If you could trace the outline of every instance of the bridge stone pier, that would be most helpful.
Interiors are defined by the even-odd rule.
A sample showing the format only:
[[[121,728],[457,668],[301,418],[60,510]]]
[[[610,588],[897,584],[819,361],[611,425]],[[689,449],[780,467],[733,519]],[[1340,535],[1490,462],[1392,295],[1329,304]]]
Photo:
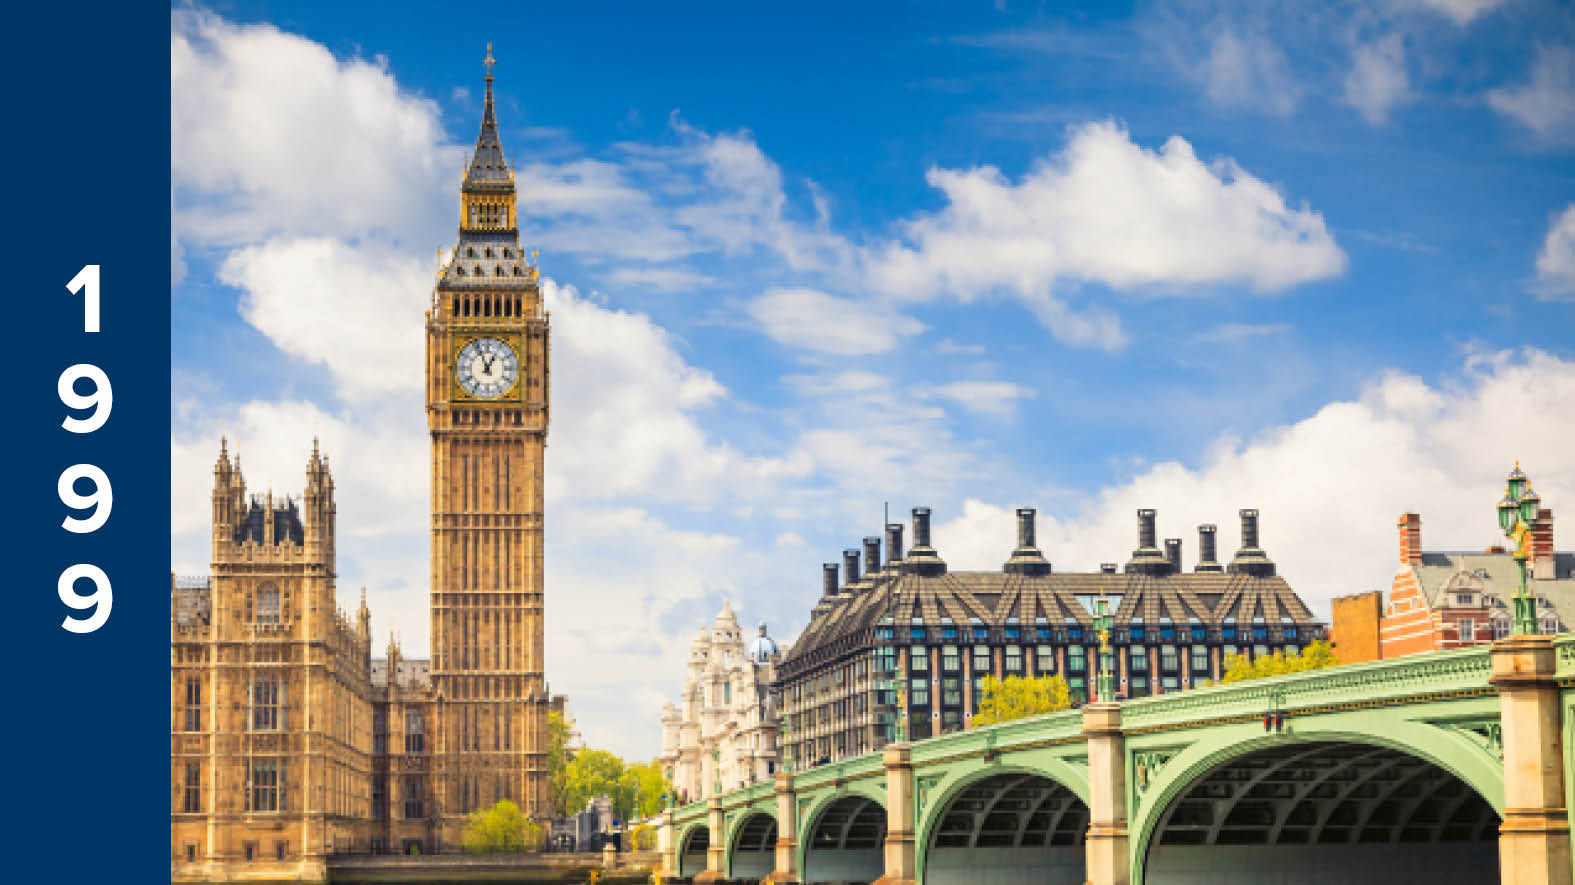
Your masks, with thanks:
[[[849,882],[894,885],[1018,885],[1022,883],[1207,883],[1371,883],[1381,885],[1491,882],[1571,885],[1575,875],[1569,840],[1575,717],[1575,635],[1509,638],[1495,644],[1105,704],[900,744],[717,796],[664,813],[659,843],[663,879],[787,883]]]

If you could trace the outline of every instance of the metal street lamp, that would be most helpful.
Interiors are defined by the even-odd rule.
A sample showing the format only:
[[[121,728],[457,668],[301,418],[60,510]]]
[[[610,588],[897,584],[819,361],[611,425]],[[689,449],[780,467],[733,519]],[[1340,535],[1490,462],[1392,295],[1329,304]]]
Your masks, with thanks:
[[[779,718],[779,732],[778,741],[779,769],[785,773],[792,773],[792,756],[790,746],[790,718],[784,711]]]
[[[1512,600],[1512,635],[1532,635],[1538,632],[1535,607],[1536,601],[1527,586],[1527,562],[1531,558],[1532,524],[1540,517],[1540,496],[1530,489],[1527,477],[1521,470],[1517,461],[1507,480],[1506,493],[1497,506],[1500,526],[1506,537],[1515,542],[1513,556],[1518,568],[1518,584]]]
[[[1096,678],[1096,700],[1109,703],[1115,700],[1112,652],[1109,642],[1110,632],[1113,622],[1113,615],[1109,610],[1108,601],[1101,590],[1101,595],[1095,603],[1095,612],[1094,625],[1099,642],[1099,671]]]

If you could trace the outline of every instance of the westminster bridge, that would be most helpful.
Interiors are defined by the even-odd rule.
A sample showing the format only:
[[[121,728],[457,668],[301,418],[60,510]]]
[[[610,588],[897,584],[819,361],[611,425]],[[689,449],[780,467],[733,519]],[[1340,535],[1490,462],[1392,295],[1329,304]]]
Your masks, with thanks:
[[[1568,813],[1575,717],[1575,635],[1509,638],[1484,647],[1432,653],[1104,704],[905,743],[716,796],[665,812],[659,840],[663,878],[781,882],[1004,885],[1023,883],[1384,883],[1571,883]]]

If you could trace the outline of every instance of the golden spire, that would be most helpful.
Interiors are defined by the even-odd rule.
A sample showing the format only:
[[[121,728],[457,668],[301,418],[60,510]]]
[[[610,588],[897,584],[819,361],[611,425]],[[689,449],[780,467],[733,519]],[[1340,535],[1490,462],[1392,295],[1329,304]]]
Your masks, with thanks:
[[[483,63],[486,68],[486,78],[490,81],[492,78],[492,70],[496,63],[492,53],[492,43],[489,41],[486,45],[486,56]]]

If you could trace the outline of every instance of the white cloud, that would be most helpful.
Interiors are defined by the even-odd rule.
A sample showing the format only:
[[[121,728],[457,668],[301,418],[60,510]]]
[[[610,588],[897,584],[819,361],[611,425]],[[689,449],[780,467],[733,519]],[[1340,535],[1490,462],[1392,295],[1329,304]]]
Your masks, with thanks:
[[[1192,336],[1194,341],[1206,343],[1234,343],[1262,336],[1284,334],[1294,331],[1294,327],[1289,324],[1279,323],[1249,324],[1251,323],[1222,323],[1213,328],[1196,333]]]
[[[960,380],[932,388],[932,394],[954,402],[969,412],[1001,418],[1010,418],[1016,414],[1018,401],[1034,397],[1035,390],[1009,381]]]
[[[217,271],[222,283],[241,289],[240,315],[286,353],[327,366],[345,397],[362,396],[370,392],[418,392],[422,384],[423,328],[419,320],[431,293],[434,268],[378,242],[353,246],[331,238],[270,241],[232,252]]]
[[[721,401],[727,392],[710,372],[691,366],[679,355],[669,334],[644,315],[601,307],[579,296],[575,288],[543,280],[543,297],[553,321],[552,403],[563,405],[553,411],[553,469],[549,472],[547,494],[556,500],[644,496],[709,505],[759,494],[783,478],[805,476],[813,467],[803,456],[754,457],[711,439],[692,413]]]
[[[1356,47],[1352,60],[1352,67],[1344,81],[1344,102],[1359,111],[1369,123],[1376,125],[1386,122],[1390,111],[1399,104],[1409,101],[1412,97],[1406,68],[1404,40],[1402,34],[1394,33]]]
[[[1508,469],[1518,457],[1547,505],[1556,512],[1575,509],[1575,457],[1565,441],[1575,436],[1575,363],[1531,350],[1469,355],[1459,375],[1433,387],[1412,376],[1392,372],[1374,380],[1355,401],[1330,403],[1300,422],[1266,431],[1247,441],[1221,437],[1194,468],[1172,461],[1154,464],[1127,480],[1085,495],[1086,505],[1040,511],[1039,543],[1058,570],[1094,570],[1100,561],[1125,561],[1136,544],[1133,515],[1139,507],[1157,508],[1161,536],[1183,537],[1187,567],[1196,557],[1196,525],[1206,522],[1218,524],[1220,555],[1227,559],[1237,547],[1238,508],[1260,508],[1263,545],[1291,585],[1326,618],[1331,597],[1387,586],[1396,566],[1395,519],[1403,511],[1421,512],[1428,549],[1478,549],[1502,541],[1493,510]],[[1014,544],[1010,507],[1031,505],[1031,501],[974,502],[950,520],[937,513],[936,548],[951,567],[961,569],[998,568]]]
[[[1300,90],[1290,71],[1287,59],[1278,46],[1265,34],[1239,33],[1227,26],[1217,33],[1210,44],[1207,55],[1194,74],[1202,81],[1207,96],[1215,104],[1226,107],[1245,107],[1285,117],[1295,110],[1300,98]]]
[[[254,241],[274,233],[350,235],[379,231],[398,240],[434,238],[453,212],[452,195],[444,189],[456,182],[464,157],[464,148],[446,142],[435,102],[403,91],[383,64],[359,59],[337,60],[324,46],[266,25],[235,25],[204,11],[178,10],[171,14],[171,170],[177,190],[176,225],[182,237],[222,243]]]
[[[1450,19],[1457,27],[1468,24],[1480,15],[1501,5],[1505,0],[1399,0],[1397,6],[1418,5]]]
[[[1488,103],[1498,112],[1514,119],[1544,140],[1563,144],[1575,140],[1575,49],[1561,46],[1538,46],[1529,81],[1519,85],[1492,90],[1486,96]]]
[[[881,353],[894,349],[904,338],[923,331],[924,326],[916,320],[870,302],[844,298],[807,288],[776,288],[748,302],[746,310],[767,335],[780,343],[818,352],[846,356],[854,356]]]
[[[1554,219],[1536,260],[1537,277],[1533,288],[1541,295],[1550,298],[1566,298],[1575,296],[1575,203],[1571,203]]]
[[[1203,164],[1185,139],[1173,136],[1156,152],[1134,144],[1121,126],[1108,120],[1072,128],[1066,150],[1037,164],[1016,183],[989,165],[967,170],[931,169],[926,179],[948,199],[945,208],[907,220],[904,243],[892,243],[873,258],[871,282],[893,297],[925,298],[947,293],[966,300],[994,291],[1007,291],[1022,299],[1054,333],[1070,343],[1115,348],[1124,342],[1114,316],[1097,312],[1077,313],[1051,293],[1059,278],[1096,282],[1118,289],[1143,289],[1154,294],[1193,293],[1203,284],[1237,283],[1259,292],[1274,292],[1344,272],[1346,259],[1317,211],[1289,206],[1277,189],[1225,158]]]

